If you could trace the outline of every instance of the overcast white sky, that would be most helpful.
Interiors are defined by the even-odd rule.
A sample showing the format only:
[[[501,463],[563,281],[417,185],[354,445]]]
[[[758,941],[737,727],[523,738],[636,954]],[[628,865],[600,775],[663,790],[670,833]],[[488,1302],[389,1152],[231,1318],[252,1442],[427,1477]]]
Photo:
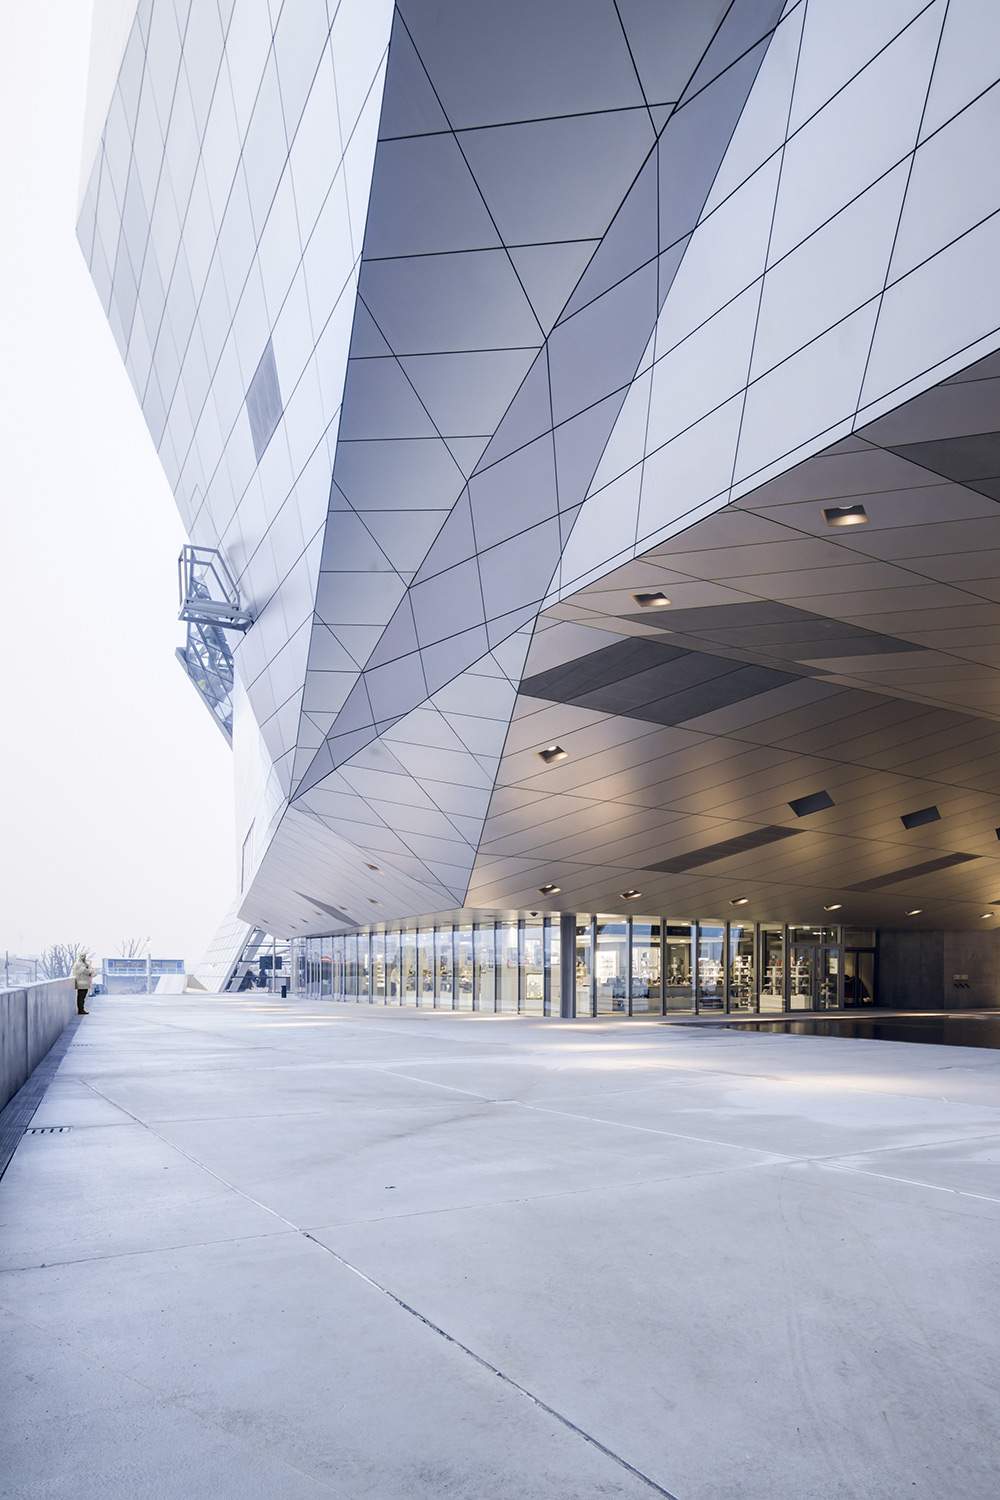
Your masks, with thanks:
[[[88,0],[44,0],[4,7],[4,47],[0,53],[0,296],[0,948],[30,954],[51,941],[81,940],[100,955],[116,953],[121,936],[151,936],[154,954],[196,960],[231,900],[235,889],[230,751],[172,655],[184,632],[176,620],[176,557],[184,537],[173,501],[74,237],[74,224],[91,15]]]

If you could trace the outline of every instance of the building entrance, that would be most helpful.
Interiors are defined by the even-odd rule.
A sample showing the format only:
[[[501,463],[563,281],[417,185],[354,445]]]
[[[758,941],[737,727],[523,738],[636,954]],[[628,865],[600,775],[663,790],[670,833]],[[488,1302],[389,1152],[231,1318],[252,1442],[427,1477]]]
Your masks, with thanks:
[[[790,951],[788,1010],[818,1010],[835,1009],[841,1006],[841,991],[843,968],[843,951],[839,944],[793,942]]]

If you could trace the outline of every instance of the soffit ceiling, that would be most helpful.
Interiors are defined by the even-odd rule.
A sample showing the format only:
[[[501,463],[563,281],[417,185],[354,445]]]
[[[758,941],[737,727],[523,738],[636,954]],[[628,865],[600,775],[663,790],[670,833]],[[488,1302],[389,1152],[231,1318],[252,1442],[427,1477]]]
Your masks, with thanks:
[[[918,926],[977,926],[1000,891],[1000,573],[1000,466],[1000,356],[992,355],[545,612],[534,635],[473,877],[468,904],[519,907],[539,901],[539,886],[557,883],[563,909],[621,909],[621,890],[640,889],[642,909],[686,915],[735,915],[730,902],[748,895],[740,916],[817,921],[827,904],[842,903],[837,920],[893,925],[919,905]],[[868,524],[832,530],[823,507],[860,503]],[[788,804],[822,791],[833,804],[799,818]],[[567,760],[547,767],[536,752],[552,742],[567,750]],[[670,607],[641,609],[636,593],[667,593]],[[930,808],[941,816],[906,829],[901,816]]]

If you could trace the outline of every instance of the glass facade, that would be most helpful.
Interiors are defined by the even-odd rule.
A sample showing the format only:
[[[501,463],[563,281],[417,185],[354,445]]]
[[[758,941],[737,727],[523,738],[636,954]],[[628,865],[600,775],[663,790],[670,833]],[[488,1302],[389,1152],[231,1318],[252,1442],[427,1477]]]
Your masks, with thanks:
[[[877,935],[869,930],[714,921],[682,921],[645,915],[633,917],[575,914],[573,1014],[578,1017],[639,1018],[673,1014],[766,1014],[872,1005],[876,1000]],[[313,997],[440,1009],[559,1017],[562,983],[560,918],[531,917],[515,920],[389,928],[296,940],[289,970],[299,976],[299,991]]]

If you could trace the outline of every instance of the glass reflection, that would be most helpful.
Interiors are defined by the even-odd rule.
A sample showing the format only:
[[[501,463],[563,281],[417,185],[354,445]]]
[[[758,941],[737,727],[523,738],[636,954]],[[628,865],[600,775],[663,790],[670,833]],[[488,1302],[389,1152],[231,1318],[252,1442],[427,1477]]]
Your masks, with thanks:
[[[736,1013],[752,1013],[756,1011],[756,995],[754,949],[754,926],[737,923],[729,923],[729,968],[728,983],[729,1011]]]
[[[399,1005],[400,1001],[400,933],[396,930],[385,933],[385,995],[386,1003]]]
[[[494,923],[480,923],[475,930],[476,988],[476,1009],[492,1014],[496,1009],[497,989],[496,942]]]
[[[626,919],[619,917],[598,917],[595,928],[596,938],[595,970],[596,982],[596,1014],[623,1014],[627,1012],[628,957],[628,924]]]
[[[371,954],[370,950],[369,933],[367,932],[358,935],[358,999],[370,999],[370,977],[371,973],[370,966]]]
[[[541,1017],[544,1013],[544,940],[543,925],[540,920],[527,920],[522,929],[523,957],[522,1012]]]
[[[474,984],[473,935],[470,927],[455,929],[455,1002],[458,1009],[469,1010],[473,1008]]]
[[[451,1009],[454,1005],[454,958],[452,929],[450,925],[435,929],[436,974],[435,997],[435,1005],[439,1008]]]
[[[724,953],[725,925],[720,922],[698,923],[698,1011],[722,1011],[725,1006],[724,975]]]
[[[419,929],[418,934],[418,983],[417,1006],[433,1006],[434,996],[434,936],[433,929]]]
[[[689,922],[667,922],[664,929],[665,1007],[667,1012],[689,1012],[695,1009],[695,925]]]
[[[545,920],[545,967],[548,978],[548,992],[545,1003],[545,1014],[559,1016],[561,1012],[561,932],[559,917]]]
[[[578,920],[576,928],[575,975],[576,1016],[589,1017],[593,1015],[593,958],[591,921],[587,919],[582,922]]]
[[[408,1004],[416,1004],[418,988],[417,949],[417,935],[415,929],[405,929],[402,938],[402,973],[403,1001]]]
[[[782,924],[761,924],[761,970],[760,1009],[762,1013],[778,1013],[784,1010],[785,961],[784,956],[784,930]]]
[[[500,970],[500,1010],[504,1013],[516,1013],[518,1009],[519,979],[519,962],[518,925],[516,921],[506,921],[498,926],[498,959]]]
[[[789,1009],[794,1010],[808,1010],[813,1008],[813,999],[816,980],[816,963],[819,950],[813,945],[795,944],[791,947],[791,955],[789,967]],[[792,934],[803,929],[791,929]]]
[[[661,927],[657,918],[632,918],[631,931],[631,1014],[661,1013]]]
[[[372,965],[372,996],[373,1000],[384,1003],[386,994],[385,973],[385,934],[381,932],[374,932],[371,939]]]

